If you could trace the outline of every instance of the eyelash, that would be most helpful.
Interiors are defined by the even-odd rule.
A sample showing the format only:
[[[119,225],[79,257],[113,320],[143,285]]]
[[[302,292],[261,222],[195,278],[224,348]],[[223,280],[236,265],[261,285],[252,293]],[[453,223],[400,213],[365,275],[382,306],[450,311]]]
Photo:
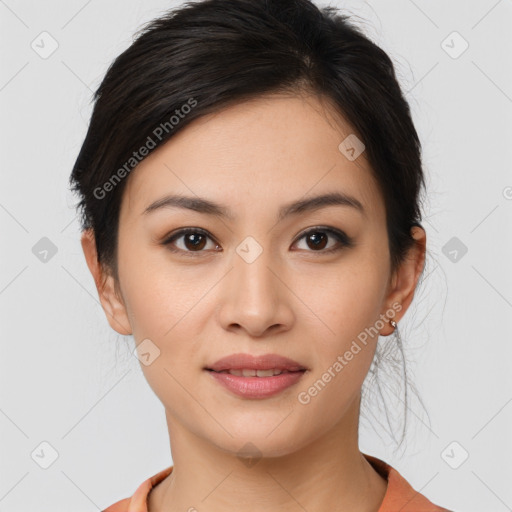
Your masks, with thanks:
[[[321,232],[330,235],[335,238],[339,245],[327,250],[319,250],[317,251],[311,250],[305,252],[309,252],[323,254],[332,254],[346,248],[352,247],[354,244],[352,239],[342,231],[333,228],[318,226],[305,232],[299,237],[295,243],[313,233]],[[170,246],[174,241],[188,234],[199,234],[207,237],[216,243],[206,230],[199,228],[184,228],[166,238],[161,244],[165,246],[173,253],[181,253],[187,256],[195,257],[195,255],[205,251],[204,250],[194,251],[180,249]]]

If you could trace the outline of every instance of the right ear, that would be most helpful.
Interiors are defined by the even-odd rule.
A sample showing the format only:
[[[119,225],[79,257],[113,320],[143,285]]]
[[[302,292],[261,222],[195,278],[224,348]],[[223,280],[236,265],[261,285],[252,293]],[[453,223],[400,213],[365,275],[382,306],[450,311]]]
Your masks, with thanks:
[[[94,279],[101,304],[110,325],[117,333],[124,335],[131,335],[132,331],[124,302],[116,290],[114,278],[110,273],[104,272],[98,260],[94,231],[90,228],[83,231],[81,238],[81,244],[88,267]]]

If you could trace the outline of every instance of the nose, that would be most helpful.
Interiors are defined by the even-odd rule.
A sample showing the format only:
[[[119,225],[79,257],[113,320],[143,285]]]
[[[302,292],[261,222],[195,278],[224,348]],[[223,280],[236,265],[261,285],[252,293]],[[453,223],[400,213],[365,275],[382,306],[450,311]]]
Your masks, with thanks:
[[[282,267],[271,260],[269,251],[263,251],[254,261],[247,260],[235,253],[233,260],[233,267],[222,280],[221,304],[217,312],[222,326],[225,330],[234,332],[243,330],[248,336],[260,338],[270,333],[274,334],[291,329],[294,318],[292,304],[293,294],[290,290],[290,285],[287,281],[286,273]]]

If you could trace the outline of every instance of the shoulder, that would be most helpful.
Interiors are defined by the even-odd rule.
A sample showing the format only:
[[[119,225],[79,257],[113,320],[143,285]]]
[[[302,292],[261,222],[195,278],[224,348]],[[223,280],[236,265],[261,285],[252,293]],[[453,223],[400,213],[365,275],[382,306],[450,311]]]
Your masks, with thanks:
[[[107,508],[102,511],[103,512],[125,512],[127,511],[130,504],[131,498],[125,498],[111,505]]]
[[[125,498],[116,502],[101,512],[147,512],[147,501],[149,493],[152,489],[172,472],[173,466],[169,466],[145,480],[139,485],[134,493],[131,497]]]
[[[425,496],[414,489],[411,485],[398,471],[388,464],[380,459],[366,454],[363,454],[368,461],[374,468],[377,472],[387,479],[388,483],[388,487],[385,495],[378,512],[451,512],[451,511],[433,503]]]

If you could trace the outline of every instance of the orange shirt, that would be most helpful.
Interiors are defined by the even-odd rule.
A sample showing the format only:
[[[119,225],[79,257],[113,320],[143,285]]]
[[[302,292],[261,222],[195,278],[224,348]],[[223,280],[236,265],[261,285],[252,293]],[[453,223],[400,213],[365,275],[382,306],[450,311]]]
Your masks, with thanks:
[[[451,512],[449,510],[436,505],[431,502],[424,496],[418,492],[393,468],[383,461],[377,458],[363,453],[363,455],[379,474],[386,478],[388,482],[387,491],[377,512]],[[148,512],[147,507],[147,500],[150,490],[168,476],[172,472],[173,466],[169,466],[143,482],[136,490],[133,496],[120,500],[101,512]]]

